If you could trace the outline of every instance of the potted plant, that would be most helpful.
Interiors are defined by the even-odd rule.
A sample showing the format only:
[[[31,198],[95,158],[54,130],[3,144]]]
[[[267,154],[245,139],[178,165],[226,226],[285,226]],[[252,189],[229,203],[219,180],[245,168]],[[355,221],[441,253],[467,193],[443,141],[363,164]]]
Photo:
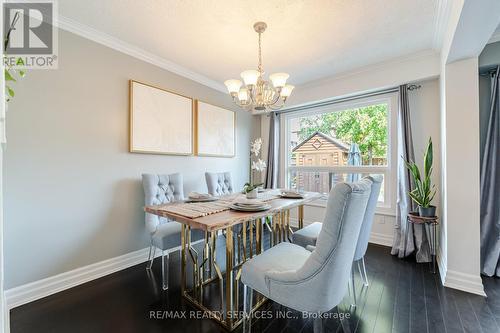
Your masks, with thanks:
[[[249,182],[245,183],[243,190],[246,195],[248,199],[253,199],[257,198],[258,188],[264,184],[262,183],[255,183],[253,177],[253,170],[262,173],[266,167],[266,163],[260,158],[259,158],[261,150],[262,142],[262,138],[258,138],[251,143],[250,156],[250,169]],[[258,159],[253,160],[253,155]]]
[[[433,159],[433,149],[432,140],[430,137],[424,157],[423,175],[414,161],[405,161],[406,166],[410,172],[414,182],[415,188],[408,193],[411,198],[418,206],[419,215],[423,217],[434,217],[436,212],[436,206],[430,205],[436,193],[435,185],[433,184],[431,179]]]

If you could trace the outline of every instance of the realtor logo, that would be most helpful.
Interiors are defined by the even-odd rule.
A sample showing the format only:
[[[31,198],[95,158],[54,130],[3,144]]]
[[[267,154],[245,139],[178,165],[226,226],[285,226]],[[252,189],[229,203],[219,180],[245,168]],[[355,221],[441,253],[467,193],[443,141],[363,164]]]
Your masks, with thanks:
[[[3,4],[3,29],[5,36],[4,45],[5,49],[4,64],[7,67],[29,69],[53,69],[57,68],[57,28],[54,28],[54,21],[57,13],[55,1],[31,1],[29,2],[8,2]]]

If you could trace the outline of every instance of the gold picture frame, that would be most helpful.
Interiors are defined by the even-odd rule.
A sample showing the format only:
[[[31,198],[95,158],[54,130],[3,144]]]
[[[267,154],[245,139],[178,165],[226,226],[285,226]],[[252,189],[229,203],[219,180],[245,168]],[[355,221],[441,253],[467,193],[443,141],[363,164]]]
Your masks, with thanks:
[[[195,131],[195,155],[209,157],[222,157],[231,158],[236,156],[236,112],[199,100],[195,100],[194,107]]]
[[[133,153],[173,155],[189,156],[194,155],[195,149],[194,131],[195,123],[195,100],[190,97],[149,84],[134,80],[129,80],[129,151]]]

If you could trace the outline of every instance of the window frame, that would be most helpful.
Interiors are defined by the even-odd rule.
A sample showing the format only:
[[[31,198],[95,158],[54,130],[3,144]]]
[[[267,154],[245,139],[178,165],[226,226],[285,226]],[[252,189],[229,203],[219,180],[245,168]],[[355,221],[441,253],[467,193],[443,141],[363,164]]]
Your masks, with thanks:
[[[367,97],[336,103],[330,105],[314,107],[290,112],[285,112],[281,114],[280,128],[280,141],[285,144],[280,145],[280,180],[281,187],[287,187],[289,183],[290,171],[295,170],[300,170],[314,172],[326,171],[338,173],[365,173],[382,174],[384,177],[384,202],[377,204],[376,213],[386,215],[395,215],[397,195],[396,181],[397,177],[397,126],[398,102],[399,96],[397,92],[392,92],[376,96]],[[303,117],[327,113],[336,112],[382,103],[386,103],[388,107],[388,137],[387,166],[331,166],[326,167],[316,166],[291,166],[291,155],[290,138],[291,134],[289,130],[290,120],[294,118]],[[315,206],[326,207],[326,197],[309,204]]]

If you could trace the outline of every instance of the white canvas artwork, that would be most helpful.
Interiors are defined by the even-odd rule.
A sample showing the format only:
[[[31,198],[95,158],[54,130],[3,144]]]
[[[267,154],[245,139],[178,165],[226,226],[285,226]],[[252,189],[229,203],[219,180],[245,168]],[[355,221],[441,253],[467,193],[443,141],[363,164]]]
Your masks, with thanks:
[[[192,99],[154,87],[134,81],[130,81],[130,97],[131,127],[130,148],[131,152],[155,153],[162,154],[189,155],[193,154],[192,130],[193,124]]]
[[[235,156],[235,112],[228,110],[206,103],[199,101],[198,104],[197,129],[198,149],[198,155],[203,156],[210,156],[231,157]]]

